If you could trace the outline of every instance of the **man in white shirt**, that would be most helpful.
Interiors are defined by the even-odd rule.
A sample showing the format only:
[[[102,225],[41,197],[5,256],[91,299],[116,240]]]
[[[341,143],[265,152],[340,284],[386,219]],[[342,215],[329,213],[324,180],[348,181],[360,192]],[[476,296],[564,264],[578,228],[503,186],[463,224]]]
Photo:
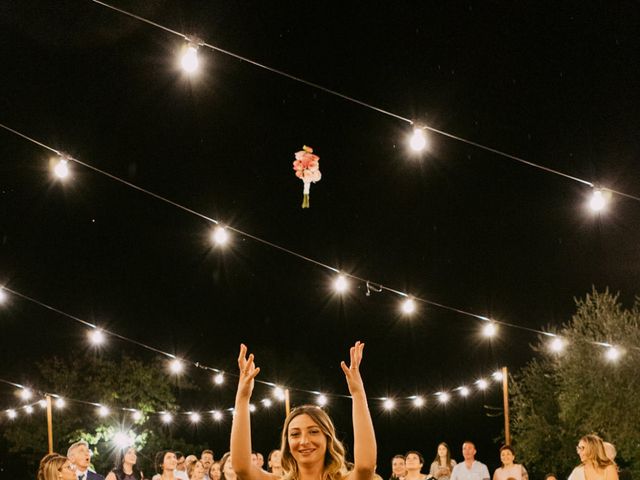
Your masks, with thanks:
[[[453,469],[451,475],[450,480],[490,480],[490,475],[487,466],[480,462],[475,460],[476,451],[475,444],[470,441],[465,441],[462,446],[462,453],[464,460],[463,462],[457,464]]]
[[[214,455],[212,450],[204,450],[201,454],[201,461],[203,465],[205,472],[204,476],[204,480],[209,480],[210,469],[214,461]]]

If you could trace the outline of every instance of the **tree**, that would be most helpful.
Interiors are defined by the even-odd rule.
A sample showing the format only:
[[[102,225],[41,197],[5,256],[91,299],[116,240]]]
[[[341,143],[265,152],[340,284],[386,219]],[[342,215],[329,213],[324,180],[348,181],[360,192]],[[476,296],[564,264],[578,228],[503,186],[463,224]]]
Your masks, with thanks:
[[[110,407],[112,412],[107,418],[101,418],[96,414],[97,406],[68,401],[63,410],[53,409],[54,451],[65,454],[70,444],[81,439],[86,440],[94,453],[92,461],[99,472],[106,472],[112,467],[117,452],[113,442],[115,434],[122,430],[135,432],[135,447],[142,451],[141,459],[149,474],[156,449],[187,445],[180,438],[173,439],[168,432],[150,420],[148,413],[175,409],[175,398],[172,385],[164,372],[155,366],[124,356],[116,360],[93,357],[84,357],[65,360],[55,357],[38,364],[40,378],[37,385],[47,391],[57,393],[67,398],[96,402]],[[4,436],[10,445],[13,453],[22,457],[26,467],[32,472],[36,471],[37,463],[47,450],[47,431],[44,411],[39,411],[33,418],[18,420],[3,430]],[[122,411],[121,408],[133,408],[142,413],[142,417],[135,422],[130,412]],[[198,452],[202,446],[188,446]]]
[[[640,366],[640,298],[636,298],[632,309],[626,309],[618,302],[618,295],[594,291],[582,300],[576,300],[577,310],[570,321],[556,332],[566,346],[560,353],[549,350],[549,337],[543,337],[535,348],[539,354],[513,379],[512,390],[513,438],[520,460],[527,465],[535,477],[541,477],[549,471],[566,476],[579,461],[574,448],[581,436],[594,432],[615,444],[618,450],[618,463],[629,468],[634,475],[640,475],[640,376],[637,372]],[[616,345],[622,353],[617,360],[607,359],[607,345]]]

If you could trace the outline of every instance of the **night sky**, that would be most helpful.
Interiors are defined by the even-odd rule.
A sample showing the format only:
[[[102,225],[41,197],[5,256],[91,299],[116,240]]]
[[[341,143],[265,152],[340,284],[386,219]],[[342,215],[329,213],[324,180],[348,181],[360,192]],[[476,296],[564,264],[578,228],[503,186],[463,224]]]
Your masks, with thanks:
[[[4,2],[0,0],[0,122],[54,148],[191,209],[300,254],[385,286],[456,308],[538,330],[569,321],[576,297],[607,286],[628,304],[640,290],[640,202],[616,196],[601,216],[586,210],[591,188],[437,134],[429,134],[430,149],[419,156],[408,151],[409,124],[209,49],[200,49],[201,72],[190,80],[176,66],[182,39],[86,0]],[[331,290],[332,272],[236,233],[226,249],[213,248],[208,238],[212,226],[208,222],[77,164],[64,184],[53,179],[48,168],[52,153],[0,128],[0,283],[63,311],[159,349],[227,371],[234,371],[239,342],[248,343],[262,369],[260,378],[296,388],[348,394],[339,364],[355,340],[366,342],[363,374],[370,397],[405,396],[456,387],[506,364],[514,372],[534,356],[535,333],[503,326],[493,341],[480,337],[481,321],[423,303],[411,319],[398,313],[398,296],[388,292],[366,294],[365,284],[352,282],[349,293],[341,298]],[[389,2],[383,6],[365,6],[365,2],[115,1],[111,3],[209,43],[405,117],[595,183],[638,196],[640,192],[639,6],[636,1],[554,2]],[[501,406],[501,393],[498,388],[441,406],[431,396],[424,411],[405,405],[388,414],[376,399],[369,401],[379,442],[379,470],[386,477],[390,456],[413,448],[433,458],[438,441],[448,441],[459,460],[462,439],[476,439],[481,460],[495,468],[503,420],[485,406]],[[84,326],[13,295],[0,312],[0,377],[28,384],[38,361],[51,356],[89,353]],[[233,406],[234,381],[216,389],[206,373],[190,367],[186,376],[202,390],[180,395],[185,410]],[[311,187],[311,209],[301,210],[302,183],[292,172],[293,154],[306,143],[319,155],[323,179]],[[283,412],[256,412],[255,446],[266,453],[276,445]],[[218,457],[228,448],[229,419],[220,427],[205,425],[192,432],[194,441],[208,442]],[[328,409],[351,446],[348,400],[335,398]],[[107,350],[152,361],[150,353],[123,341],[110,340]],[[0,409],[15,406],[13,388],[0,387]],[[292,392],[293,404],[311,401],[310,395]],[[257,386],[256,401],[269,391]]]

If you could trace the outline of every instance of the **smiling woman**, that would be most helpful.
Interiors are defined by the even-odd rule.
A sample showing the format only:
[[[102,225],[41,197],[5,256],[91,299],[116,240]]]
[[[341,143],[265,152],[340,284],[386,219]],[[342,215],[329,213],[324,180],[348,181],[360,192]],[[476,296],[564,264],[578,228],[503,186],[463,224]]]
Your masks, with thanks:
[[[320,407],[307,405],[296,408],[286,418],[283,429],[281,446],[283,475],[286,480],[372,480],[376,463],[376,441],[363,384],[359,370],[364,344],[357,342],[350,350],[350,366],[341,363],[353,401],[354,451],[354,465],[352,470],[347,470],[345,458],[345,449],[337,438],[334,425],[330,418]],[[255,364],[253,354],[247,356],[247,348],[242,344],[238,361],[240,372],[231,437],[231,451],[234,469],[239,476],[245,480],[275,480],[281,477],[263,471],[251,463],[251,439],[249,413],[249,403],[254,384],[254,380],[260,370]]]

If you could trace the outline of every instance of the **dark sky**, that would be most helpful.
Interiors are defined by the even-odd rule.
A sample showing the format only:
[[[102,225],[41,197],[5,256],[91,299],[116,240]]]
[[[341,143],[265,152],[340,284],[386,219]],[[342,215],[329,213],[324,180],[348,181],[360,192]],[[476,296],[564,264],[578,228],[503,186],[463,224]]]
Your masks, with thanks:
[[[0,122],[162,196],[286,248],[367,279],[450,306],[537,330],[569,320],[576,298],[607,286],[628,303],[639,290],[640,203],[615,196],[605,215],[593,216],[585,207],[590,188],[432,133],[429,151],[420,157],[407,151],[408,124],[211,50],[201,50],[202,71],[190,81],[175,66],[181,39],[86,0],[0,2]],[[479,336],[480,321],[423,304],[411,320],[397,314],[398,296],[387,292],[366,296],[364,285],[356,283],[342,300],[331,292],[329,271],[237,234],[227,250],[212,249],[207,240],[209,223],[83,167],[73,165],[73,178],[64,184],[52,180],[48,168],[49,152],[5,131],[0,131],[0,284],[126,336],[214,367],[233,369],[238,344],[245,341],[263,362],[261,378],[307,389],[346,394],[339,363],[355,339],[367,342],[363,371],[370,396],[405,396],[458,386],[505,364],[515,371],[533,357],[534,334],[504,327],[491,343]],[[112,0],[114,4],[184,33],[196,33],[209,43],[439,129],[633,195],[640,194],[639,156],[638,3],[630,1],[556,2],[389,2],[383,6],[339,2],[159,1],[153,2]],[[371,401],[380,446],[379,465],[385,475],[390,455],[412,448],[434,456],[436,443],[447,440],[457,453],[464,437],[478,440],[481,460],[495,466],[502,418],[487,418],[484,405],[500,405],[500,395],[496,392],[459,401],[417,412],[406,405],[389,415]],[[85,329],[66,318],[14,297],[0,314],[0,377],[27,383],[35,363],[50,355],[86,351]],[[311,189],[311,209],[301,210],[302,185],[291,169],[294,151],[311,144],[319,156],[323,179]],[[184,396],[185,408],[213,408],[203,398],[231,407],[233,384],[215,392],[206,374],[191,368],[187,375],[202,388],[201,396]],[[256,445],[267,452],[274,444],[281,417],[263,413]],[[224,452],[229,423],[220,429],[201,428],[195,436]],[[339,428],[349,437],[348,401],[335,399],[331,407]],[[146,352],[114,339],[108,348],[148,359]],[[0,408],[10,407],[14,392],[2,386]],[[303,394],[294,394],[293,403],[310,401]]]

